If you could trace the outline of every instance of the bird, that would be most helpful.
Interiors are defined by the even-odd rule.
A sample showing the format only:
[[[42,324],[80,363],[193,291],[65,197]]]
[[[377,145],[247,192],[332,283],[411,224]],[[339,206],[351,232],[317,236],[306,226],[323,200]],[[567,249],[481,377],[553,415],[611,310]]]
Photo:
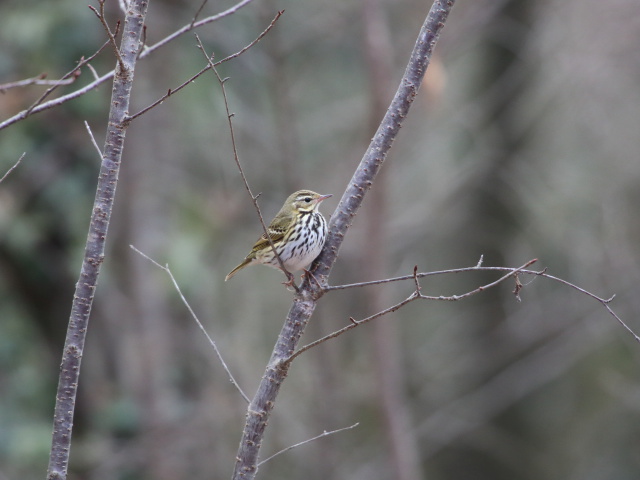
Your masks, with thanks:
[[[324,245],[328,232],[327,223],[323,215],[318,210],[321,202],[333,195],[324,195],[308,190],[300,190],[291,194],[267,228],[271,240],[287,271],[294,271],[302,269],[310,264],[320,253]],[[262,264],[280,269],[280,264],[266,235],[263,233],[244,260],[225,277],[225,283],[239,271],[248,266],[256,264]],[[290,283],[293,277],[288,276]]]

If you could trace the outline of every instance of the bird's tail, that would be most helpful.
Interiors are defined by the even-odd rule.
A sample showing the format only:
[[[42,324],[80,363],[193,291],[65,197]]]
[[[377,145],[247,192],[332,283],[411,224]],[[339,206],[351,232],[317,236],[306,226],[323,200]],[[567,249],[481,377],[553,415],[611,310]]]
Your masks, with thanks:
[[[229,280],[231,278],[239,271],[251,263],[251,259],[245,259],[245,260],[233,269],[225,278],[225,282]]]

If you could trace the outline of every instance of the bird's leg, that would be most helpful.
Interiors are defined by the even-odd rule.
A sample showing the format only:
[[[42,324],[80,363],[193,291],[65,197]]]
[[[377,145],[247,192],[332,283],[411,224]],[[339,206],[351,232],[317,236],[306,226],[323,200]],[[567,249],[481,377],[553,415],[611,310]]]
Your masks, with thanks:
[[[295,284],[295,276],[289,272],[287,271],[283,271],[287,277],[287,281],[282,283],[282,284],[286,286],[288,290],[291,290],[290,287],[293,287],[293,290],[298,291],[298,289],[296,285]]]

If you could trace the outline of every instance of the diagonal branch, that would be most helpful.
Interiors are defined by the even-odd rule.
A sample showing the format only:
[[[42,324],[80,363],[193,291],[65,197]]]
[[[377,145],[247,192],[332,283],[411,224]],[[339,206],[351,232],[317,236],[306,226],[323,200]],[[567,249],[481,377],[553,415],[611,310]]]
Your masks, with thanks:
[[[358,423],[353,424],[353,425],[330,431],[325,431],[321,434],[290,446],[283,449],[279,451],[265,459],[259,462],[258,467],[268,462],[274,458],[295,448],[306,444],[327,436],[331,435],[355,428],[360,424]]]
[[[226,363],[214,340],[210,336],[184,296],[180,287],[168,265],[163,266],[142,252],[132,245],[130,245],[130,248],[167,273],[182,301],[188,310],[194,320],[209,342],[228,376],[230,381],[238,391],[245,401],[249,404],[250,400],[249,397],[243,391],[234,377]]]
[[[26,154],[26,152],[24,152],[18,159],[15,163],[0,179],[0,183],[2,183],[5,179],[20,163]]]
[[[57,106],[79,97],[93,90],[114,76],[116,70],[112,70],[83,87],[68,94],[38,105],[22,111],[0,123],[0,130],[8,127],[26,118],[31,115]],[[184,34],[194,29],[221,19],[235,13],[254,0],[242,0],[235,5],[222,12],[208,17],[196,22],[192,22],[186,25],[149,47],[144,48],[139,56],[141,60],[163,46],[169,43]],[[108,40],[105,45],[109,44]]]
[[[183,89],[209,70],[219,65],[237,57],[245,52],[259,42],[273,27],[284,11],[279,11],[278,13],[264,31],[250,43],[237,52],[226,57],[216,62],[212,63],[208,56],[207,59],[209,60],[207,65],[194,75],[177,87],[173,89],[169,89],[166,94],[151,104],[134,114],[128,117],[128,122],[142,115],[153,108],[164,102],[167,98]]]
[[[102,52],[109,43],[108,39],[97,51],[87,58],[82,57],[74,68],[68,72],[60,79],[51,84],[51,86],[28,108],[24,112],[24,117],[28,116],[54,91],[60,86],[73,83],[80,75],[80,68],[85,65],[92,70],[95,76],[95,72],[89,62]]]
[[[436,0],[431,8],[419,34],[406,69],[395,96],[382,122],[329,223],[329,235],[322,252],[311,268],[312,275],[306,276],[294,300],[276,343],[262,380],[247,412],[247,418],[238,450],[233,476],[234,480],[250,480],[255,477],[258,467],[258,459],[267,423],[283,381],[287,375],[290,364],[289,357],[293,354],[319,299],[324,294],[320,285],[324,279],[314,283],[310,278],[327,277],[337,257],[338,251],[348,229],[361,204],[364,196],[372,184],[405,118],[422,82],[436,42],[444,26],[455,0]]]

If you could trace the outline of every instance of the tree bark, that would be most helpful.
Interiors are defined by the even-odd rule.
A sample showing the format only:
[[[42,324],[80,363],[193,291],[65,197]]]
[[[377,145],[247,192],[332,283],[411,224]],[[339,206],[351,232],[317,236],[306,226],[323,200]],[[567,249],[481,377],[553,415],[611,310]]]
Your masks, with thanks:
[[[47,479],[66,479],[67,475],[75,406],[81,363],[91,309],[100,270],[104,257],[106,237],[114,201],[125,136],[129,103],[136,63],[140,49],[144,22],[148,6],[148,0],[130,0],[125,19],[119,57],[113,84],[108,126],[96,193],[80,275],[75,289],[60,369],[60,373],[55,405],[52,444],[47,474]]]

